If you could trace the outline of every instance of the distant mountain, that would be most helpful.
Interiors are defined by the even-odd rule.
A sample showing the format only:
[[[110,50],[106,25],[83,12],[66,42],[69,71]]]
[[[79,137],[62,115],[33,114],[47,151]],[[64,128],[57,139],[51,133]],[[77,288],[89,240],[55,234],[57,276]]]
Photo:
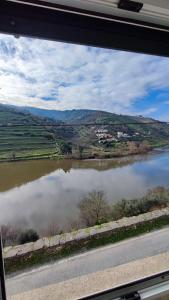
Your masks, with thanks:
[[[58,110],[50,110],[37,108],[31,107],[24,107],[24,111],[26,112],[30,112],[30,113],[35,115],[44,117],[51,118],[57,121],[62,121],[66,123],[75,123],[73,122],[79,123],[90,122],[94,122],[100,117],[106,117],[114,115],[116,115],[108,112],[94,110],[84,109],[77,109],[60,111]]]
[[[32,114],[38,116],[50,118],[57,121],[62,121],[66,123],[72,124],[73,123],[79,124],[94,123],[103,123],[107,122],[112,123],[136,122],[140,122],[144,123],[146,120],[151,121],[151,119],[144,118],[141,116],[135,116],[121,115],[104,111],[85,109],[77,109],[60,111],[58,110],[53,110],[43,109],[31,107],[23,107],[18,109],[20,109],[20,110],[31,113]]]
[[[169,124],[164,124],[156,120],[150,118],[146,118],[142,116],[133,116],[117,114],[104,111],[85,109],[77,109],[60,111],[58,110],[50,110],[31,107],[25,107],[9,106],[0,104],[0,111],[8,110],[9,113],[10,109],[13,113],[19,114],[20,118],[18,120],[21,120],[21,115],[27,116],[27,123],[29,118],[29,123],[36,122],[46,122],[46,124],[63,124],[78,125],[80,129],[80,125],[87,125],[96,126],[96,130],[100,126],[101,126],[115,132],[122,131],[128,134],[134,134],[136,131],[141,134],[148,134],[154,137],[168,137],[169,133]],[[8,115],[8,118],[2,118],[7,122],[9,118],[9,123],[11,116]],[[17,119],[15,117],[15,122]]]
[[[19,124],[24,125],[40,125],[49,123],[52,124],[56,124],[56,121],[52,120],[54,119],[49,119],[45,117],[43,117],[39,115],[32,114],[28,111],[21,109],[15,106],[7,105],[0,104],[0,125],[11,125],[9,124],[15,125]]]
[[[80,150],[82,146],[86,153],[86,157],[97,157],[101,152],[102,157],[110,157],[114,155],[129,153],[128,148],[134,147],[130,142],[136,142],[134,153],[137,153],[137,146],[144,141],[148,141],[149,145],[153,147],[163,145],[169,142],[169,125],[149,118],[145,118],[141,116],[134,116],[120,115],[108,112],[102,111],[84,109],[60,111],[54,110],[47,110],[29,107],[18,107],[6,105],[0,105],[0,159],[23,159],[51,157],[56,154],[57,150],[62,148],[62,152],[70,152],[70,148],[76,152]]]

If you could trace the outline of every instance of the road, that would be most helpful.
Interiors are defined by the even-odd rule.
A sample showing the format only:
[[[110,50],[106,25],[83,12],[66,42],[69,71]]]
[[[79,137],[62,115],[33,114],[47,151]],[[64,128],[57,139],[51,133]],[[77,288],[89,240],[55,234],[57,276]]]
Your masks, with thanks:
[[[40,267],[8,278],[6,282],[7,286],[7,294],[12,295],[37,288],[43,287],[52,284],[60,282],[80,276],[92,273],[110,268],[114,266],[121,265],[134,260],[140,259],[151,256],[168,251],[169,251],[169,227],[164,229],[160,230],[149,233],[136,238],[129,239],[125,241],[92,250],[66,259],[61,260],[57,262]]]

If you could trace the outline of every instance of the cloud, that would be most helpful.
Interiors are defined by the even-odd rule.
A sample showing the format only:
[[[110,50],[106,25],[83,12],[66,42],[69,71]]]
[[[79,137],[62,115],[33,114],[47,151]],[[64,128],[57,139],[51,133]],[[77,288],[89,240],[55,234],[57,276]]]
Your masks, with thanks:
[[[142,111],[138,111],[134,114],[150,117],[148,116],[151,116],[151,114],[158,111],[158,107],[149,107],[148,109],[140,110]]]
[[[164,89],[169,87],[169,59],[165,58],[151,56],[97,48],[26,38],[17,39],[11,36],[4,35],[0,35],[0,102],[22,106],[31,106],[49,109],[59,109],[59,110],[79,108],[85,108],[106,110],[118,113],[129,113],[133,111],[134,104],[143,100],[153,90]]]

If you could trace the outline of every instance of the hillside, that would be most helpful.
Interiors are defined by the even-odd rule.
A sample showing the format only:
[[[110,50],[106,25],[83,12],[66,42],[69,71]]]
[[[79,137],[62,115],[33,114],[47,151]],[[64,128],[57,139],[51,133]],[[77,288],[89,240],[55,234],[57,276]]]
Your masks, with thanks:
[[[28,159],[33,158],[48,157],[53,156],[56,151],[56,139],[66,139],[69,135],[71,138],[72,132],[70,127],[66,133],[62,126],[57,127],[51,125],[56,125],[57,122],[53,120],[32,115],[32,114],[20,111],[16,108],[3,105],[0,105],[0,160],[5,159],[9,160],[14,159]],[[62,125],[62,121],[58,124]],[[51,126],[46,126],[50,124]]]
[[[85,124],[93,125],[89,126],[76,127],[76,139],[84,139],[85,142],[90,144],[92,139],[93,141],[97,140],[96,136],[95,131],[103,128],[107,130],[111,135],[115,137],[118,131],[123,132],[131,137],[138,133],[137,138],[138,136],[142,139],[167,139],[169,138],[169,126],[166,124],[162,124],[155,120],[149,118],[145,118],[141,116],[136,116],[120,115],[108,112],[102,111],[82,109],[76,110],[67,110],[63,111],[53,110],[48,110],[28,107],[23,109],[30,112],[35,115],[40,116],[51,118],[57,121],[62,121],[69,124],[78,124],[76,125]],[[100,125],[97,126],[97,124],[102,124],[102,126]]]
[[[135,116],[119,115],[103,111],[89,110],[50,111],[33,108],[20,108],[12,106],[0,105],[0,160],[7,159],[6,160],[56,157],[68,155],[75,158],[113,157],[140,153],[148,151],[153,147],[169,144],[169,125],[161,123],[151,119],[147,119],[140,116]]]
[[[132,122],[137,120],[142,122],[142,119],[147,120],[143,118],[130,116],[120,115],[117,114],[104,111],[85,109],[77,109],[60,111],[58,110],[53,110],[43,109],[31,107],[24,107],[20,108],[17,108],[23,111],[28,112],[34,115],[44,117],[51,118],[57,121],[62,121],[66,123],[72,124],[73,123],[80,124],[85,123],[97,123],[104,122],[117,123]]]

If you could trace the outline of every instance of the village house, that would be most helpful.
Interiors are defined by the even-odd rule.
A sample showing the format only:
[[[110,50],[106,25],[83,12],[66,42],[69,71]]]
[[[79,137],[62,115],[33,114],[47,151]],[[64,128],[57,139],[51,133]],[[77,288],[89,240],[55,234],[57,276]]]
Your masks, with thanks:
[[[117,132],[117,137],[118,139],[123,138],[127,138],[131,136],[126,133],[121,132]]]

